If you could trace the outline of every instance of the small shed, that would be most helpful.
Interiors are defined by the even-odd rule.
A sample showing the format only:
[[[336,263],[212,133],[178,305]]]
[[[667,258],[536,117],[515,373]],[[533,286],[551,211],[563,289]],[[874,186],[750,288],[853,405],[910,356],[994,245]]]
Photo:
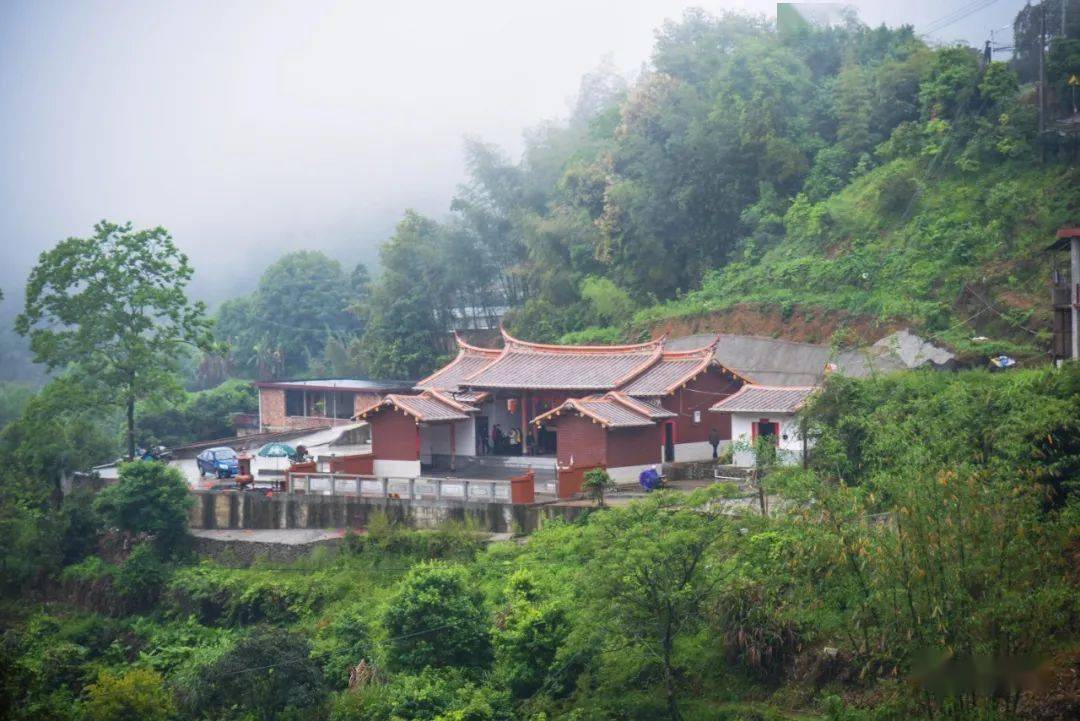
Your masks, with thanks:
[[[713,405],[710,410],[714,412],[730,414],[734,452],[733,463],[738,466],[750,467],[756,464],[751,448],[760,436],[772,438],[777,448],[777,456],[780,463],[791,464],[801,462],[806,441],[802,435],[796,414],[815,390],[816,386],[770,386],[747,384],[735,393]]]
[[[641,471],[661,463],[663,458],[663,423],[674,417],[674,413],[658,405],[617,392],[610,392],[579,398],[572,398],[555,408],[535,418],[532,423],[537,427],[551,426],[557,435],[557,470],[560,487],[569,484],[579,490],[584,471],[603,466],[615,482],[626,483],[636,481]]]
[[[415,478],[421,476],[421,464],[432,465],[435,460],[444,458],[449,470],[454,470],[457,456],[472,449],[472,417],[477,411],[476,407],[435,390],[426,390],[417,395],[389,394],[379,401],[358,412],[355,419],[367,421],[371,429],[371,447],[373,459],[373,472],[376,476]]]

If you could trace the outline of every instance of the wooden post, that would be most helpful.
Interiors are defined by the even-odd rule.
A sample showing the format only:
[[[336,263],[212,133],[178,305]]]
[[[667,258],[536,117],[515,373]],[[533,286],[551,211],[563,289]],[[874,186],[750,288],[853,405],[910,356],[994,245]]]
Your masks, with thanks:
[[[381,483],[382,497],[387,499],[388,495],[388,478],[384,478],[380,479]]]
[[[415,494],[415,478],[409,478],[408,484],[408,488],[409,498],[411,500],[415,499],[416,495]]]
[[[527,402],[528,396],[527,391],[523,391],[521,398],[521,452],[523,456],[528,454],[528,419]]]

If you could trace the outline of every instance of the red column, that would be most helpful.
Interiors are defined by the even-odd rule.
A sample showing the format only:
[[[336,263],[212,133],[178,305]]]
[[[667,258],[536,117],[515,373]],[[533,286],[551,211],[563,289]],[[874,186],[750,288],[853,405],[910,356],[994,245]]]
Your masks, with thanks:
[[[455,471],[456,459],[456,422],[451,421],[450,426],[450,470]]]

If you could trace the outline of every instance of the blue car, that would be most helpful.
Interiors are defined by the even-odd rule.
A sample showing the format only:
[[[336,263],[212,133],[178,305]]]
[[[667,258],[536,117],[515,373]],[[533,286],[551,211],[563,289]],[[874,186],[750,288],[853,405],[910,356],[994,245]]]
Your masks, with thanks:
[[[205,450],[196,456],[197,464],[200,476],[213,475],[220,479],[235,477],[238,473],[239,467],[237,453],[230,447],[216,447]]]

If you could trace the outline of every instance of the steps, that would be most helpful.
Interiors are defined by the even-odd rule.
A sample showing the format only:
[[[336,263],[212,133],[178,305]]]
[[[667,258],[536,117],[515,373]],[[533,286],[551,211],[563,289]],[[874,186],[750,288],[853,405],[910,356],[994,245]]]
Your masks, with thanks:
[[[537,470],[549,470],[554,472],[556,468],[556,458],[552,456],[490,456],[459,457],[458,461],[460,465],[467,461],[471,467],[494,469],[505,469],[524,472],[528,467]]]

